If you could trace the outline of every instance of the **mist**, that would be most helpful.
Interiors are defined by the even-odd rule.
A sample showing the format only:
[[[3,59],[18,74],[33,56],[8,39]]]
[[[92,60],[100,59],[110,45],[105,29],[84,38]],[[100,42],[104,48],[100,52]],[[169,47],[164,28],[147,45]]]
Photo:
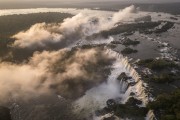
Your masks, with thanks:
[[[42,95],[54,94],[55,93],[60,95],[66,98],[75,98],[79,97],[84,94],[85,91],[95,85],[100,83],[103,80],[101,76],[95,74],[96,70],[90,71],[86,68],[96,66],[100,61],[102,62],[104,61],[107,65],[111,63],[112,58],[108,58],[105,54],[101,49],[91,48],[93,49],[79,49],[72,51],[66,49],[62,49],[58,51],[51,52],[45,51],[41,53],[35,53],[30,59],[28,63],[24,64],[16,64],[4,62],[0,63],[0,91],[1,89],[0,98],[0,102],[4,102],[11,98],[15,99],[28,100],[37,96]],[[102,66],[98,68],[103,70]]]
[[[0,101],[4,101],[10,97],[19,99],[28,100],[36,96],[43,95],[54,94],[58,94],[66,98],[71,99],[76,99],[80,97],[85,94],[86,90],[90,89],[91,87],[99,84],[103,81],[107,79],[108,74],[101,75],[101,73],[97,74],[98,70],[96,68],[100,69],[103,72],[107,71],[104,65],[111,65],[114,58],[112,56],[111,58],[107,56],[102,48],[82,49],[81,48],[77,49],[65,48],[74,43],[80,39],[85,39],[86,37],[102,31],[111,29],[115,24],[124,20],[128,19],[138,12],[135,6],[130,6],[116,13],[112,14],[111,19],[107,17],[98,16],[98,14],[91,14],[87,15],[86,12],[77,14],[71,18],[67,18],[61,23],[54,24],[38,23],[34,25],[30,28],[28,30],[22,31],[12,36],[15,40],[11,47],[17,48],[26,49],[31,49],[34,51],[33,56],[28,59],[27,62],[18,63],[18,64],[7,62],[1,62],[0,67],[0,74],[1,84],[0,90],[3,91],[0,95]],[[39,48],[45,49],[54,44],[59,48],[55,51],[48,51],[36,52],[36,49]],[[64,48],[61,47],[63,44]]]
[[[102,16],[92,15],[93,14],[88,15],[84,13],[80,13],[70,18],[65,19],[62,23],[54,24],[39,23],[32,26],[29,30],[25,31],[22,31],[11,37],[15,39],[15,41],[13,45],[14,47],[23,48],[31,48],[46,47],[50,44],[58,44],[61,46],[62,44],[71,43],[76,41],[80,39],[85,39],[85,37],[93,35],[93,34],[101,32],[101,31],[111,29],[116,23],[120,22],[129,18],[133,15],[132,14],[137,12],[137,9],[133,5],[131,6],[126,8],[118,12],[113,14],[111,19],[105,18],[107,17],[102,18]]]

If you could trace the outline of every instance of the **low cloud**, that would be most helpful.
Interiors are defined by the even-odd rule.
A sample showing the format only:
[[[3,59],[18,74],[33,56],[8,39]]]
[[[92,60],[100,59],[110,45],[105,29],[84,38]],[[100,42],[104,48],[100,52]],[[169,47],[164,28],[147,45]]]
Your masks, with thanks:
[[[72,50],[62,49],[58,51],[51,52],[45,51],[41,53],[35,53],[30,59],[28,63],[20,64],[13,64],[5,62],[0,64],[0,92],[1,90],[0,97],[0,102],[7,101],[10,97],[25,100],[31,99],[33,97],[41,95],[46,95],[54,93],[59,94],[66,98],[75,99],[83,95],[85,91],[89,89],[93,86],[100,83],[104,80],[100,73],[99,69],[103,71],[105,65],[111,65],[111,59],[101,49],[95,48],[93,49],[80,49]],[[99,65],[100,62],[105,64],[101,67],[97,65]],[[96,67],[98,66],[98,70]],[[99,75],[98,73],[99,70]]]

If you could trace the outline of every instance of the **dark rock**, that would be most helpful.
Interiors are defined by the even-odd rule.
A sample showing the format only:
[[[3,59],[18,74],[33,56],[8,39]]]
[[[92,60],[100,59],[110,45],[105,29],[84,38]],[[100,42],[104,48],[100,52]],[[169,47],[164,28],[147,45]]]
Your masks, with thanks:
[[[132,86],[133,86],[137,83],[135,82],[131,82],[127,85]]]
[[[124,37],[124,40],[123,38],[121,44],[125,45],[126,46],[133,45],[134,46],[140,43],[140,41],[135,40],[135,41],[130,39],[126,37]]]
[[[135,22],[143,22],[141,21],[146,22],[150,22],[152,19],[150,15],[146,16],[135,19]]]
[[[134,34],[134,32],[126,32],[122,35],[127,36],[129,36]]]
[[[173,27],[174,27],[174,23],[172,22],[166,22],[162,27],[154,30],[153,32],[156,33],[161,33],[166,32]]]
[[[133,106],[126,104],[118,104],[115,110],[115,114],[116,116],[120,116],[122,118],[127,118],[127,117],[132,119],[135,120],[144,120],[144,118],[146,115],[148,111],[147,108],[135,106]]]
[[[121,51],[122,54],[128,54],[137,53],[138,51],[128,47]]]
[[[116,45],[114,44],[108,44],[107,47],[109,47],[113,49],[114,48],[116,48]]]
[[[98,112],[98,115],[102,114],[104,115],[108,113],[114,113],[115,116],[123,118],[127,118],[127,117],[131,119],[138,120],[143,120],[146,115],[148,111],[148,109],[146,108],[137,106],[137,104],[142,104],[142,102],[132,97],[133,98],[131,98],[124,104],[120,104],[116,103],[116,101],[112,99],[109,99],[107,102],[107,107],[104,108],[104,109],[97,112],[96,111],[96,115]],[[112,120],[116,117],[107,117],[109,118],[105,118],[102,120],[106,119],[104,120]]]
[[[96,110],[95,113],[96,116],[103,116],[104,115],[112,112],[112,109],[108,108],[109,107],[104,107],[104,108],[100,110]]]
[[[117,79],[120,80],[127,80],[129,78],[126,74],[125,72],[122,72],[118,77]]]
[[[121,44],[121,42],[119,41],[113,41],[110,43],[115,44]]]
[[[130,96],[134,96],[135,94],[136,93],[132,92],[131,91]]]
[[[133,97],[130,97],[126,103],[127,105],[134,106],[142,104],[142,101],[138,100]]]
[[[112,108],[116,106],[116,101],[113,99],[109,99],[109,101],[108,99],[106,103],[108,108]]]
[[[174,20],[178,20],[178,18],[174,17],[170,17],[170,19]]]
[[[113,120],[117,119],[113,116],[107,118],[103,118],[103,120]]]
[[[4,107],[1,107],[0,105],[0,120],[11,120],[10,110],[8,108]]]

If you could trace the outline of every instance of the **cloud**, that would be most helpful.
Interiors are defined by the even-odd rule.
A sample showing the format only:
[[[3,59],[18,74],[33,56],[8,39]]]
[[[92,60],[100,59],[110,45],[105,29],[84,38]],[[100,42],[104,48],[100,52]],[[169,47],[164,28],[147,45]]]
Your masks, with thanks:
[[[66,98],[75,99],[83,95],[87,89],[88,89],[104,80],[103,77],[99,75],[97,71],[101,70],[104,71],[104,66],[99,66],[99,62],[104,63],[103,65],[109,65],[111,60],[102,50],[103,49],[94,48],[92,49],[80,49],[72,50],[62,49],[58,51],[48,52],[50,51],[45,51],[41,53],[37,52],[31,57],[28,63],[19,64],[15,64],[4,62],[0,63],[0,102],[7,101],[10,97],[18,99],[27,100],[40,95],[46,95],[54,93],[59,94]],[[96,68],[93,70],[90,68]],[[96,67],[98,66],[98,70]]]
[[[0,80],[1,78],[0,85],[0,91],[1,89],[0,97],[1,97],[0,101],[8,100],[7,96],[11,96],[14,98],[21,96],[23,97],[21,98],[26,98],[33,97],[31,96],[33,92],[33,96],[34,95],[36,89],[38,89],[38,92],[39,94],[47,91],[44,89],[41,88],[43,87],[38,88],[38,85],[41,84],[40,77],[44,75],[43,71],[42,71],[38,69],[33,69],[31,66],[27,65],[18,66],[18,65],[5,64],[1,63],[0,72]]]
[[[49,31],[46,26],[48,26],[44,23],[40,23],[42,24],[36,24],[32,26],[29,30],[20,32],[12,37],[17,39],[17,41],[15,41],[14,45],[17,46],[22,47],[20,48],[29,47],[38,46],[42,46],[42,47],[49,43],[56,43],[60,41],[61,41],[61,40],[63,36],[60,34],[53,32]]]

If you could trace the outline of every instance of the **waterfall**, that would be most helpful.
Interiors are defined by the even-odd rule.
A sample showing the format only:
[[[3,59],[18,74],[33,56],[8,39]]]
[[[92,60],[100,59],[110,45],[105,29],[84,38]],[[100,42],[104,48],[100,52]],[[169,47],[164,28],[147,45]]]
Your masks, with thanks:
[[[150,110],[147,115],[145,120],[156,120],[155,116],[152,110]]]
[[[135,97],[143,102],[143,106],[145,106],[148,102],[148,94],[146,94],[146,89],[143,85],[143,83],[140,76],[137,72],[131,65],[129,62],[128,58],[123,56],[123,55],[114,51],[110,49],[107,49],[107,53],[113,57],[115,57],[120,60],[120,61],[124,66],[126,70],[126,73],[129,73],[129,77],[130,75],[133,79],[135,83],[135,85],[133,86],[129,86],[129,87],[124,94],[124,98],[123,96],[124,101],[121,101],[125,103],[126,101],[126,99],[127,101],[129,97],[131,92],[134,92],[135,93]],[[124,87],[123,83],[122,86],[123,87]]]
[[[134,97],[143,102],[142,106],[146,106],[150,98],[148,95],[147,91],[146,93],[146,88],[144,87],[143,82],[141,77],[138,73],[131,65],[129,62],[128,58],[123,56],[122,54],[118,53],[117,52],[110,49],[107,49],[107,53],[113,57],[113,56],[117,58],[118,59],[120,59],[123,64],[128,72],[129,72],[129,74],[133,79],[134,81],[135,79],[136,84],[133,86],[129,86],[123,96],[123,99],[125,99],[120,102],[125,103],[128,99],[130,97],[130,93],[133,91],[135,94],[135,96]],[[148,120],[152,120],[156,119],[154,114],[152,110],[150,110],[147,114],[146,118],[144,119]]]
[[[135,97],[137,99],[142,101],[142,105],[140,106],[146,106],[146,105],[148,102],[148,94],[146,94],[146,90],[144,86],[140,76],[136,71],[131,65],[128,60],[128,58],[123,56],[123,55],[116,52],[110,49],[106,48],[104,49],[107,51],[105,51],[107,55],[114,58],[115,56],[116,60],[112,66],[112,70],[106,82],[103,83],[98,86],[96,86],[91,89],[87,91],[86,91],[85,95],[76,101],[74,103],[74,111],[79,114],[82,115],[87,116],[95,112],[96,110],[104,108],[106,106],[106,102],[109,98],[110,99],[118,100],[118,102],[124,104],[129,99],[130,95],[133,91],[134,95],[132,96]],[[131,79],[126,81],[127,80],[117,80],[118,76],[124,72],[129,76],[131,77]]]

